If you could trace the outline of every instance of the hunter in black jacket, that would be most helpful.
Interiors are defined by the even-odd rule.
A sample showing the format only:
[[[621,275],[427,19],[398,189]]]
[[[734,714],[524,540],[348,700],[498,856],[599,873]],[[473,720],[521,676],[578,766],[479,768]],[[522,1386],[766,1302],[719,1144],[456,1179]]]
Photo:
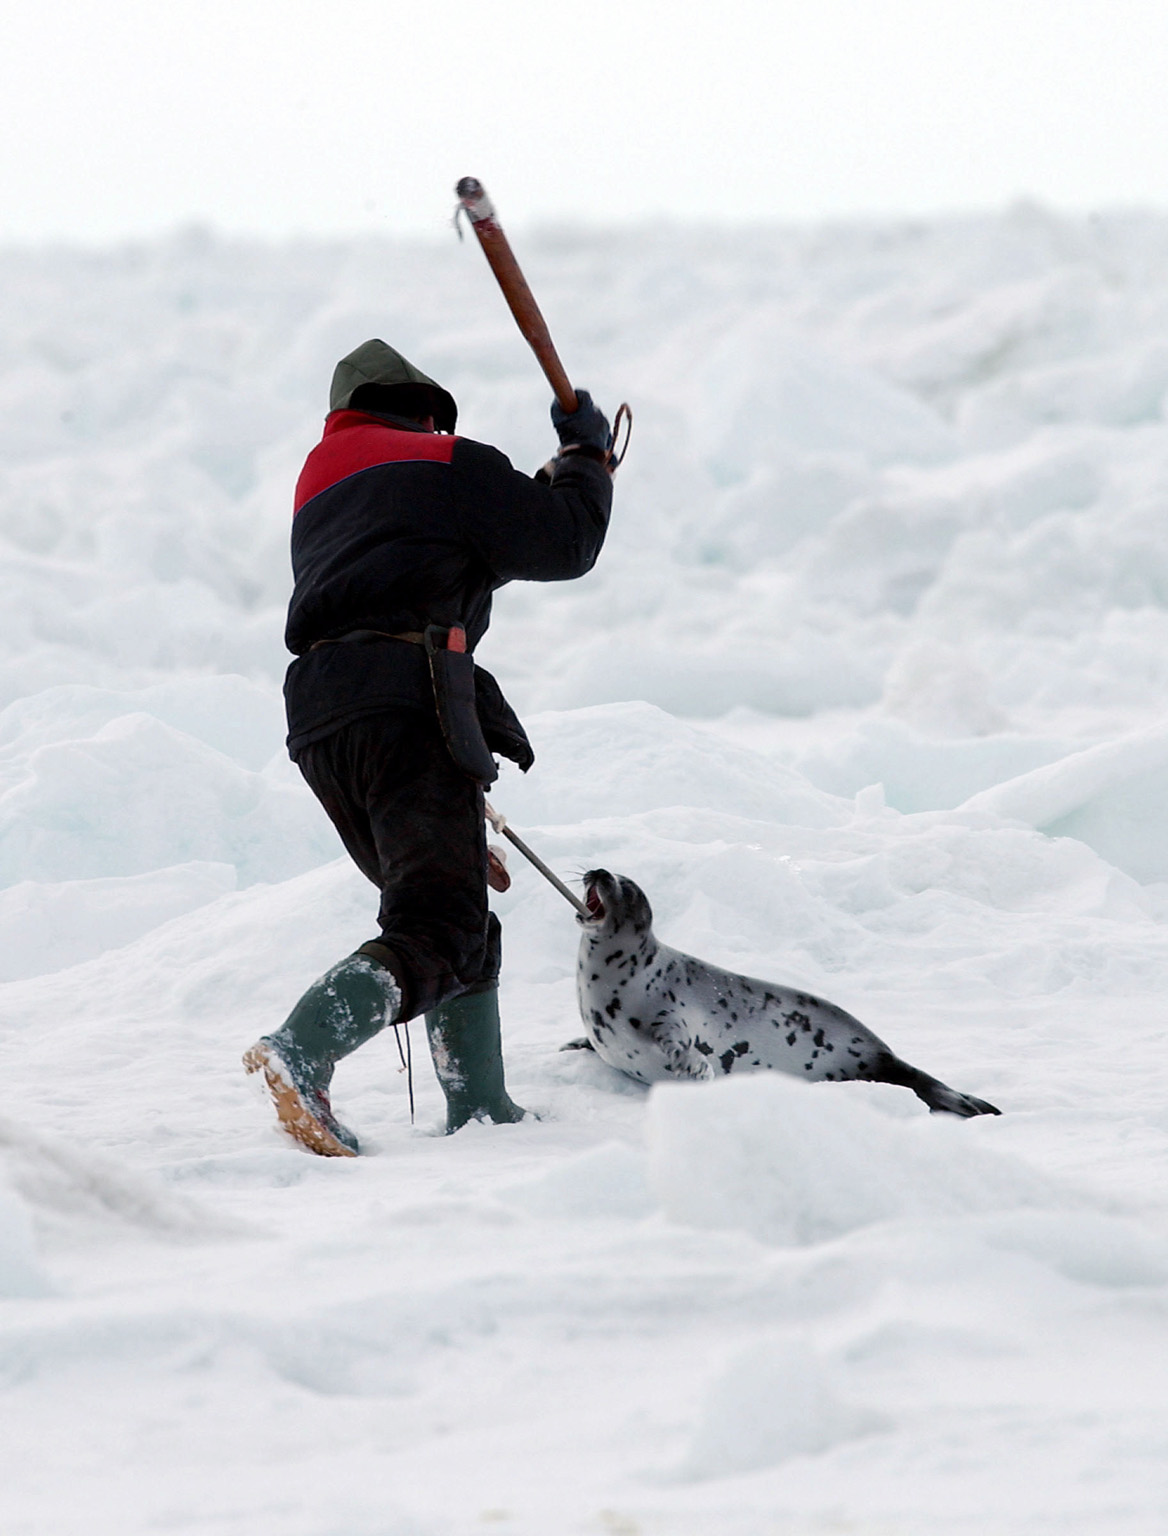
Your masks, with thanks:
[[[437,1075],[446,1095],[448,1132],[476,1117],[508,1122],[523,1116],[504,1087],[498,1016],[499,924],[486,905],[487,863],[482,787],[492,768],[485,747],[528,768],[533,757],[526,735],[489,673],[474,667],[471,729],[489,771],[474,778],[451,757],[451,732],[439,721],[425,640],[472,653],[488,626],[493,592],[510,580],[568,580],[591,570],[605,537],[613,490],[607,462],[608,424],[584,392],[571,417],[552,407],[562,449],[547,471],[529,478],[493,448],[453,435],[457,409],[451,396],[384,343],[370,340],[337,365],[323,439],[310,454],[297,484],[292,539],[294,585],[285,636],[295,658],[285,680],[289,750],[360,868],[381,889],[380,934],[313,984],[279,1031],[262,1039],[244,1055],[248,1071],[263,1070],[284,1127],[311,1150],[327,1155],[355,1155],[357,1139],[333,1117],[328,1092],[334,1064],[384,1027],[424,1014]]]

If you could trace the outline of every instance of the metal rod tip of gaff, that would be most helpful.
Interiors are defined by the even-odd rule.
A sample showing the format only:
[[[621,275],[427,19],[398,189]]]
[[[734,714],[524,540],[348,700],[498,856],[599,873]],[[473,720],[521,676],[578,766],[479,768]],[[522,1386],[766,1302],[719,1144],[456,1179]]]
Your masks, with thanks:
[[[473,177],[464,177],[457,183],[456,192],[459,200],[456,220],[459,213],[465,213],[470,222],[481,234],[493,228],[496,222],[495,210],[480,181]]]

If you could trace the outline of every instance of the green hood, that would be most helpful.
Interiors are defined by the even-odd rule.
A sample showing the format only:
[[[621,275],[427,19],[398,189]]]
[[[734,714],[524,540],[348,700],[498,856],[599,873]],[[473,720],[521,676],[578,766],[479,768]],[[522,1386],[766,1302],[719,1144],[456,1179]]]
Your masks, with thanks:
[[[457,404],[449,393],[380,339],[371,339],[358,347],[336,365],[330,391],[330,411],[348,408],[354,393],[361,385],[370,384],[385,386],[405,385],[424,386],[433,391],[435,404],[434,415],[436,425],[440,431],[453,432],[457,418]]]

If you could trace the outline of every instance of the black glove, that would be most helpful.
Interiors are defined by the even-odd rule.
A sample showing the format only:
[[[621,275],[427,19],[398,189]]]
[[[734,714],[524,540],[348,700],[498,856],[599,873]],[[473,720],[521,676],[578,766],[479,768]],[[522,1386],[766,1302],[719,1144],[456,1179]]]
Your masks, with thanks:
[[[613,444],[610,425],[606,417],[593,402],[589,393],[584,390],[577,390],[577,408],[573,413],[566,413],[555,399],[551,407],[551,417],[562,447],[576,446],[593,448],[601,454],[607,454]]]

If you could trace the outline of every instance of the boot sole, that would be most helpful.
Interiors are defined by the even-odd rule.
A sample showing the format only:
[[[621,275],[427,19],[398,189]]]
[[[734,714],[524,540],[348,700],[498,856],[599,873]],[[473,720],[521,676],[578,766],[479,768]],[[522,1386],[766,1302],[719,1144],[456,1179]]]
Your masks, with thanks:
[[[312,1113],[286,1075],[278,1056],[260,1042],[244,1052],[243,1065],[249,1074],[262,1071],[283,1129],[298,1142],[317,1155],[335,1157],[354,1157],[358,1154],[342,1142]]]

